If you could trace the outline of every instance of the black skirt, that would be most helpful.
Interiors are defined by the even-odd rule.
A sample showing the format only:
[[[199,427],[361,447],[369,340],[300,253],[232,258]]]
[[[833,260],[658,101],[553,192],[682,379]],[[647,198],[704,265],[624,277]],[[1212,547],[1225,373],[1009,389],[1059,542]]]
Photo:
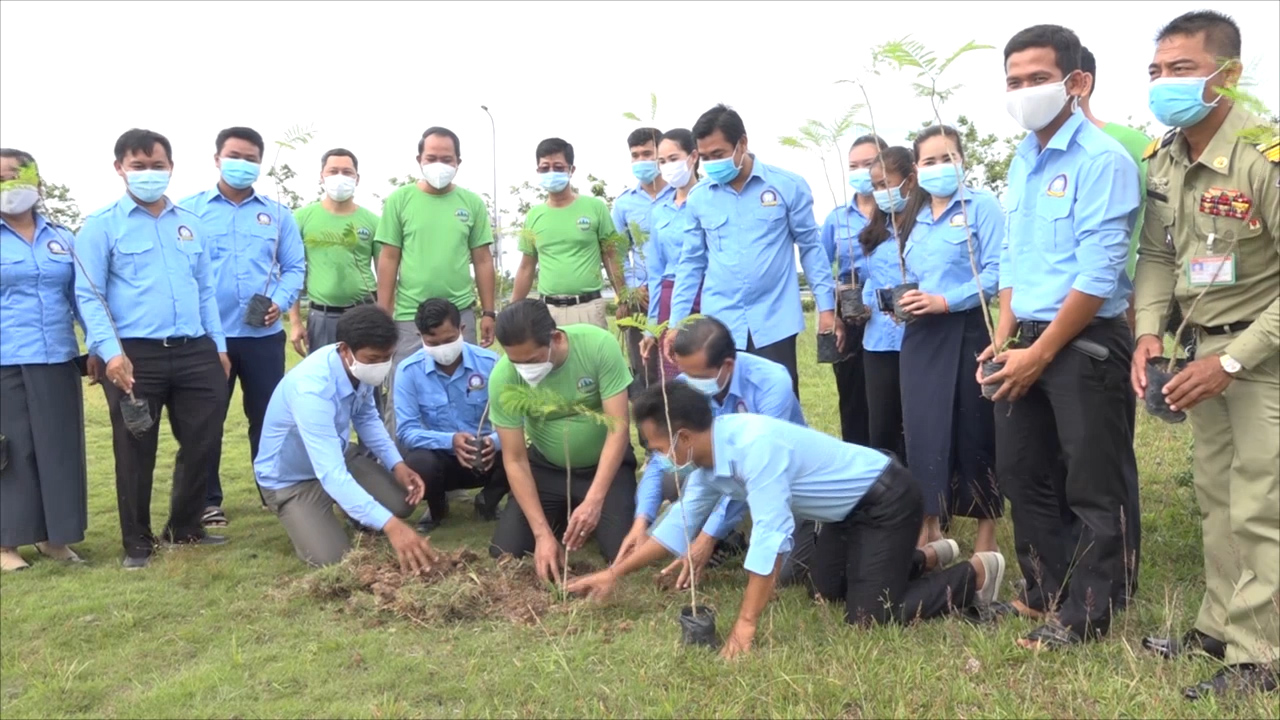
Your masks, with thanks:
[[[980,312],[977,308],[959,313],[921,316],[905,327],[900,357],[900,364],[904,426],[911,473],[921,485],[926,515],[937,515],[945,522],[948,514],[983,519],[1001,516],[1004,504],[995,475],[994,404],[983,398],[975,377],[977,356],[990,344]]]
[[[46,541],[57,546],[82,542],[87,524],[87,483],[81,377],[73,361],[54,365],[21,365],[0,367],[0,431],[7,440],[7,464],[0,472],[0,546],[17,547]]]

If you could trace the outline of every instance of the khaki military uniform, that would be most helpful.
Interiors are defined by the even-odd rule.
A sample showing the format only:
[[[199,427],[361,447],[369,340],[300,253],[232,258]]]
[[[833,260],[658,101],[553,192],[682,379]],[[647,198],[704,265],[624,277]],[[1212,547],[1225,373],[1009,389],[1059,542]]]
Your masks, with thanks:
[[[1171,294],[1196,328],[1200,359],[1227,353],[1244,367],[1221,395],[1202,402],[1189,411],[1194,438],[1195,485],[1202,516],[1206,590],[1195,628],[1227,643],[1227,664],[1276,662],[1280,655],[1280,474],[1280,143],[1254,145],[1238,136],[1242,130],[1266,124],[1237,103],[1199,159],[1191,161],[1184,138],[1175,130],[1148,147],[1148,190],[1135,279],[1138,335],[1164,335]],[[1204,287],[1210,288],[1192,313],[1191,304]]]

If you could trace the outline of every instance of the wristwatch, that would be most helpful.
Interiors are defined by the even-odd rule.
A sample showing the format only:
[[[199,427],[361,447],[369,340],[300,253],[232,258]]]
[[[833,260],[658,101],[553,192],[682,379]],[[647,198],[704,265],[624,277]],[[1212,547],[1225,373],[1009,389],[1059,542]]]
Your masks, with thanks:
[[[1224,353],[1219,356],[1220,363],[1224,371],[1230,375],[1234,376],[1243,369],[1242,364],[1227,354]]]
[[[490,311],[486,310],[487,311],[482,311],[481,316],[485,318],[496,319],[496,314],[494,311]]]

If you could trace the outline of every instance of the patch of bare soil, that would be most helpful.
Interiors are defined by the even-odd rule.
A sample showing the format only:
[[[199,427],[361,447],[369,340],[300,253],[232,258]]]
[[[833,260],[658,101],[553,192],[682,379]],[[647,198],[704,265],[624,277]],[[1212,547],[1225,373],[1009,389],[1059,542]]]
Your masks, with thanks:
[[[420,624],[443,624],[500,619],[520,624],[534,624],[540,617],[566,608],[558,589],[547,586],[537,576],[531,561],[504,556],[495,561],[469,550],[437,551],[441,561],[430,569],[414,574],[402,573],[396,559],[384,550],[362,548],[351,551],[340,564],[316,571],[300,582],[303,593],[323,601],[344,601],[346,611],[357,612],[371,610],[388,612]],[[590,564],[571,561],[571,576],[578,576],[594,571]]]

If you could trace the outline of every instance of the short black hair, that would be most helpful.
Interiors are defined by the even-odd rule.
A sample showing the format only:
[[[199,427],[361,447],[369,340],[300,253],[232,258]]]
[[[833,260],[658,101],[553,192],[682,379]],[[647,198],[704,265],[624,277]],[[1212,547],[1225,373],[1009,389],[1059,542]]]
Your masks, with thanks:
[[[114,154],[117,162],[122,162],[127,154],[140,154],[151,157],[157,144],[162,147],[170,163],[174,160],[170,141],[161,134],[146,129],[133,128],[122,134],[118,139],[114,148]]]
[[[358,170],[358,160],[354,153],[344,148],[335,148],[325,152],[321,158],[321,169],[323,170],[327,163],[327,160],[333,157],[347,157],[351,159],[353,164],[354,169]]]
[[[417,309],[414,321],[417,329],[420,333],[425,334],[438,328],[446,322],[450,322],[457,328],[461,328],[461,314],[457,307],[450,301],[442,298],[429,298],[421,303]]]
[[[630,133],[627,139],[628,148],[643,146],[652,142],[656,148],[662,137],[662,132],[656,128],[648,127],[644,127],[635,130]]]
[[[699,140],[704,139],[719,129],[729,143],[735,146],[746,134],[745,126],[739,114],[727,105],[721,103],[701,115],[692,128],[693,135]]]
[[[24,167],[37,165],[33,155],[24,151],[12,148],[0,148],[0,158],[8,158],[17,160],[19,167]]]
[[[731,332],[723,323],[714,317],[703,316],[688,321],[679,327],[672,344],[672,352],[677,356],[688,357],[705,350],[707,366],[720,368],[725,361],[736,357],[736,346]]]
[[[363,304],[345,311],[340,317],[336,325],[336,341],[344,343],[354,352],[364,348],[371,348],[379,350],[394,349],[398,340],[398,332],[394,321],[389,314],[377,305]]]
[[[498,314],[495,327],[495,334],[499,343],[504,346],[518,345],[531,340],[541,347],[549,347],[551,340],[551,335],[556,329],[556,324],[544,302],[536,299],[526,299],[510,304]]]
[[[1195,36],[1203,33],[1205,48],[1211,52],[1218,58],[1239,59],[1243,50],[1239,26],[1230,16],[1210,10],[1200,10],[1186,13],[1174,19],[1160,30],[1156,38],[1157,43],[1173,35]]]
[[[535,153],[535,163],[546,157],[557,154],[563,154],[567,163],[572,167],[574,164],[574,150],[572,145],[563,139],[554,137],[545,139],[538,144]]]
[[[1004,49],[1004,58],[1006,69],[1008,60],[1012,54],[1034,48],[1051,48],[1055,54],[1055,63],[1064,78],[1071,73],[1081,68],[1081,43],[1077,35],[1070,29],[1057,25],[1046,24],[1029,27],[1017,33],[1009,40]]]
[[[423,132],[417,146],[418,156],[422,155],[424,147],[425,139],[433,135],[448,137],[453,143],[456,159],[461,160],[460,143],[458,136],[452,131],[446,128],[439,126],[432,126]]]
[[[872,144],[876,146],[878,151],[882,152],[886,150],[890,147],[887,142],[877,135],[873,134],[868,134],[860,136],[854,140],[850,147],[850,152],[854,148],[866,144]]]
[[[1088,48],[1082,46],[1080,53],[1080,69],[1092,77],[1092,85],[1090,89],[1091,94],[1096,87],[1097,69],[1096,58]]]
[[[633,414],[637,427],[646,420],[651,421],[661,430],[673,435],[683,429],[699,432],[706,431],[712,426],[713,414],[707,397],[684,382],[672,381],[663,386],[651,386],[640,393],[633,401]]]
[[[221,153],[226,141],[233,138],[252,143],[259,149],[260,156],[265,153],[265,144],[261,134],[251,128],[238,126],[224,129],[218,133],[216,140],[216,152]]]

